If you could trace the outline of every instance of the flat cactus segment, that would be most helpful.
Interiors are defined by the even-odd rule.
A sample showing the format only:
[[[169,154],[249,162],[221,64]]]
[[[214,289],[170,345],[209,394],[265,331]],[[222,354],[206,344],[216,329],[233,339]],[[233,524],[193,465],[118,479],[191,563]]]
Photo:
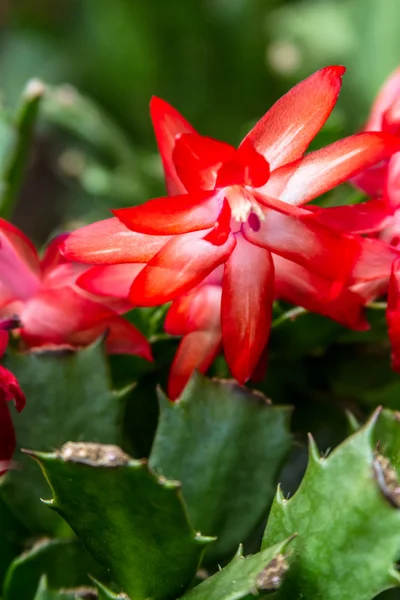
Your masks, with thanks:
[[[137,600],[173,600],[184,591],[194,577],[204,551],[212,539],[203,537],[194,531],[189,523],[180,492],[180,484],[155,475],[150,471],[145,461],[133,460],[116,446],[78,443],[68,443],[58,452],[49,454],[41,453],[31,453],[41,466],[53,492],[53,500],[46,503],[63,517],[99,563],[108,569],[113,580],[129,596]]]
[[[277,495],[272,507],[263,540],[263,547],[271,546],[293,534],[298,533],[293,542],[294,553],[290,563],[290,568],[281,587],[276,594],[276,600],[370,600],[383,590],[399,585],[400,578],[394,567],[394,563],[400,554],[400,514],[398,497],[392,493],[396,473],[388,460],[375,452],[375,430],[378,414],[377,410],[367,424],[346,440],[326,458],[317,458],[315,444],[310,445],[309,464],[301,485],[292,498],[285,500],[281,495]]]
[[[188,507],[189,516],[195,528],[208,535],[217,536],[218,540],[207,552],[205,560],[211,562],[232,555],[239,543],[244,542],[259,524],[269,508],[273,498],[278,472],[291,447],[290,423],[291,407],[274,406],[260,393],[246,389],[231,381],[210,380],[196,374],[177,402],[170,402],[163,394],[159,393],[161,414],[159,425],[149,461],[153,469],[164,476],[182,481],[182,492]]]
[[[18,378],[27,398],[26,408],[14,417],[18,448],[34,448],[45,451],[60,447],[68,441],[92,441],[110,444],[120,442],[120,419],[124,402],[111,388],[103,345],[101,340],[78,352],[51,352],[20,354],[8,352],[6,365]],[[16,515],[34,534],[56,536],[64,535],[66,526],[58,516],[45,509],[39,499],[46,496],[48,488],[40,472],[34,463],[17,450],[13,458],[19,468],[8,472],[0,484],[0,495]]]

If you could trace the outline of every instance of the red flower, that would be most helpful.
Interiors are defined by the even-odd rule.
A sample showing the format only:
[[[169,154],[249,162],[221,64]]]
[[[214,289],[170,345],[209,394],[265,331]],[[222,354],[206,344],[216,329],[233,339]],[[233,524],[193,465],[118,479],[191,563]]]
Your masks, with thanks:
[[[328,67],[316,73],[291,90],[273,106],[248,134],[237,149],[227,144],[199,135],[179,113],[164,101],[154,98],[151,104],[151,113],[165,172],[169,197],[152,200],[141,206],[113,211],[126,227],[112,219],[75,232],[65,243],[64,250],[69,258],[92,263],[141,262],[148,263],[133,280],[129,297],[134,304],[151,306],[169,301],[189,292],[219,265],[225,264],[222,287],[221,327],[225,354],[232,373],[240,383],[246,381],[254,370],[268,339],[274,290],[274,265],[272,253],[292,261],[330,283],[330,297],[334,298],[350,278],[354,263],[361,250],[359,239],[343,235],[319,222],[311,211],[300,207],[365,168],[387,157],[400,147],[400,142],[388,134],[363,133],[350,137],[303,157],[305,151],[330,114],[340,90],[343,67]],[[90,289],[90,271],[86,279],[86,289]]]
[[[18,315],[20,322],[19,334],[26,347],[30,348],[62,346],[73,347],[83,346],[92,342],[103,333],[108,332],[106,343],[108,351],[112,353],[132,353],[151,360],[150,346],[144,336],[118,314],[133,308],[128,302],[89,294],[75,284],[76,278],[88,268],[68,262],[59,252],[59,246],[66,236],[59,236],[49,244],[41,261],[34,247],[21,231],[4,220],[0,220],[0,317]]]
[[[16,444],[15,432],[7,403],[13,401],[19,413],[24,408],[26,401],[25,396],[22,391],[16,378],[9,370],[0,365],[0,476],[8,470],[8,466],[14,452]],[[0,325],[0,357],[4,354],[8,341],[8,334],[5,329],[9,329],[9,323],[3,321]]]

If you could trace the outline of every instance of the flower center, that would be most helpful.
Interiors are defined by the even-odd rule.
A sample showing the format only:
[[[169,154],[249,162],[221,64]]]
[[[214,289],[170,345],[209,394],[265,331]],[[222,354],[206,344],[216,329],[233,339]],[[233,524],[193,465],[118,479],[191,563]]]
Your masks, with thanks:
[[[259,227],[259,221],[263,221],[265,218],[265,214],[262,208],[255,199],[251,191],[242,186],[232,186],[225,189],[224,192],[225,196],[229,203],[231,210],[232,220],[238,223],[248,222],[253,229],[253,224]]]

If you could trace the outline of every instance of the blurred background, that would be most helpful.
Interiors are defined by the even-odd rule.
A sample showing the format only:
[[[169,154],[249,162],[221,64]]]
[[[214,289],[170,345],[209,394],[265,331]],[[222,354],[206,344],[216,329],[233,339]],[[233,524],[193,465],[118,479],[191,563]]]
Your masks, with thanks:
[[[399,22],[400,6],[398,0],[246,0],[145,0],[0,0],[0,84],[2,104],[6,110],[15,110],[27,81],[35,77],[54,87],[41,105],[39,128],[22,194],[12,219],[40,244],[55,230],[108,215],[108,208],[136,203],[163,192],[160,166],[148,112],[149,98],[154,94],[165,98],[186,116],[202,133],[235,143],[278,97],[294,84],[317,69],[330,63],[343,63],[348,69],[338,106],[317,142],[321,145],[353,131],[362,125],[371,102],[384,79],[398,65],[400,52]]]

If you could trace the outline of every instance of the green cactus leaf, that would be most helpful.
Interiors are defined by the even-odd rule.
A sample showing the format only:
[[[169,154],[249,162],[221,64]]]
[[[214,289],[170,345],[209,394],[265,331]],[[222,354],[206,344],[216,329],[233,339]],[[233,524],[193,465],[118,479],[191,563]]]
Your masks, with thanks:
[[[290,407],[270,406],[265,397],[230,382],[211,381],[196,374],[185,390],[179,401],[172,403],[160,392],[159,396],[161,413],[159,425],[149,461],[152,468],[159,474],[182,481],[182,493],[187,503],[190,518],[195,527],[205,534],[218,536],[215,547],[211,546],[206,555],[206,561],[213,561],[233,554],[240,542],[245,541],[261,521],[269,507],[274,494],[278,472],[291,446],[291,437],[289,431]]]
[[[374,452],[374,430],[378,416],[377,410],[367,424],[346,440],[327,458],[320,457],[315,442],[310,438],[309,460],[308,467],[300,487],[292,498],[285,500],[280,489],[273,503],[263,540],[263,548],[284,540],[291,534],[298,533],[293,542],[294,554],[282,586],[276,593],[277,600],[370,600],[382,591],[399,585],[400,577],[393,566],[400,553],[400,513],[395,481],[395,472],[387,459]]]
[[[180,494],[178,482],[155,476],[148,468],[146,462],[132,459],[117,447],[97,444],[78,444],[70,443],[63,446],[60,452],[50,454],[32,453],[41,466],[53,492],[53,500],[46,503],[66,520],[97,561],[109,571],[112,578],[123,591],[136,600],[172,600],[182,593],[194,577],[204,550],[212,540],[197,533],[190,526]]]
[[[249,600],[256,597],[260,599],[268,595],[280,586],[288,567],[286,552],[292,538],[289,539],[263,550],[257,554],[245,557],[243,555],[241,546],[232,561],[224,568],[185,594],[181,600]]]
[[[17,437],[17,449],[34,447],[46,451],[59,447],[68,441],[92,441],[106,443],[120,443],[120,417],[123,407],[121,398],[111,390],[106,361],[102,343],[98,342],[79,352],[27,354],[7,353],[6,365],[18,378],[27,398],[26,408],[19,415],[14,410],[13,419]],[[67,529],[65,524],[56,514],[48,511],[39,500],[48,494],[47,485],[34,463],[18,450],[13,457],[20,467],[11,471],[0,481],[0,495],[19,518],[34,534],[63,535]]]
[[[36,591],[42,575],[46,574],[50,586],[56,588],[71,588],[80,585],[89,585],[90,581],[87,574],[99,572],[99,568],[88,553],[78,541],[72,540],[43,539],[36,543],[31,549],[15,559],[8,570],[4,583],[2,600],[32,600],[35,596]]]
[[[98,596],[98,600],[129,600],[127,595],[123,593],[118,594],[113,592],[98,581],[92,578],[97,590]]]
[[[56,591],[49,588],[46,576],[43,576],[38,587],[34,600],[97,600],[97,595],[95,590],[90,588],[80,588]]]

